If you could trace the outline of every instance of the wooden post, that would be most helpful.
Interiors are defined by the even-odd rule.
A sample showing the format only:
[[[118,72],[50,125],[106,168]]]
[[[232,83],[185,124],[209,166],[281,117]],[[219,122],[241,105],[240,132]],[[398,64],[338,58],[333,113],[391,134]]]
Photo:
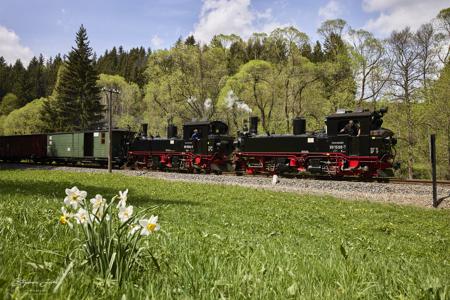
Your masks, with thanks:
[[[112,153],[112,97],[113,93],[116,94],[120,94],[120,91],[115,89],[109,88],[103,88],[102,91],[104,91],[106,95],[107,99],[108,113],[108,161],[108,172],[112,174],[112,158],[113,160]]]
[[[437,207],[439,205],[437,197],[437,193],[436,172],[436,138],[435,134],[431,134],[430,137],[430,158],[432,170],[432,183],[433,203],[433,207]]]
[[[108,105],[108,140],[109,138],[108,147],[108,172],[111,173],[112,173],[112,96],[113,90],[111,89],[109,90]]]

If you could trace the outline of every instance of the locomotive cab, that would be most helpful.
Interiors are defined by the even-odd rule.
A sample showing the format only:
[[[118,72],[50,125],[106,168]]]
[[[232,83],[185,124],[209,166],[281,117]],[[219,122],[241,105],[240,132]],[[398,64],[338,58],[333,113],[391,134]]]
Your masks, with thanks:
[[[228,135],[228,125],[220,121],[199,121],[197,122],[189,122],[184,124],[183,129],[183,138],[185,142],[185,151],[191,151],[197,154],[201,154],[206,155],[214,153],[219,153],[227,155],[231,154],[233,150],[233,143],[234,139]],[[196,137],[192,138],[195,131],[197,132]]]
[[[378,111],[370,112],[367,110],[359,112],[339,112],[328,117],[326,121],[327,127],[327,133],[330,140],[330,151],[335,150],[332,145],[342,143],[347,145],[345,151],[340,151],[352,156],[380,156],[391,154],[391,147],[395,145],[396,139],[392,138],[393,132],[387,129],[381,127],[383,122],[382,117],[387,111],[385,108]],[[350,125],[352,121],[354,130],[350,132],[346,130]]]

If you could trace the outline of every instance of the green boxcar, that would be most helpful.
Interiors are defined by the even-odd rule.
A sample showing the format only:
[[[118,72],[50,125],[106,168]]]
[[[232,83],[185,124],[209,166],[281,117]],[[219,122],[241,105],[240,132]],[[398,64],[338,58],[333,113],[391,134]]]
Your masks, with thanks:
[[[56,160],[75,161],[85,161],[106,162],[108,155],[108,143],[109,139],[108,132],[104,130],[98,131],[91,131],[71,133],[60,133],[48,134],[47,139],[47,153],[48,157]],[[127,145],[128,139],[131,135],[129,131],[121,130],[113,130],[112,147],[113,160],[117,162],[125,161],[127,153]]]

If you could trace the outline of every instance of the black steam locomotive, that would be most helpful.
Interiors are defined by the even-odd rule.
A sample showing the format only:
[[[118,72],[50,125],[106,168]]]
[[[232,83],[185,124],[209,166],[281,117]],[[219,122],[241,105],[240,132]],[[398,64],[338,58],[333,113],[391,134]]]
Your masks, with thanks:
[[[145,125],[140,135],[130,145],[128,153],[128,166],[139,168],[193,172],[203,171],[207,173],[213,172],[220,173],[224,170],[232,171],[233,137],[228,134],[228,125],[219,121],[204,121],[200,122],[192,122],[184,124],[183,129],[183,138],[177,137],[177,127],[173,125],[169,125],[167,129],[167,138],[156,138],[147,136],[147,129]],[[193,139],[194,131],[197,133]]]
[[[284,174],[282,173],[324,175],[336,177],[343,176],[379,177],[392,176],[392,169],[394,165],[395,152],[394,147],[397,142],[392,131],[381,127],[383,114],[387,112],[386,108],[376,112],[362,111],[357,112],[345,111],[340,111],[326,118],[326,131],[320,132],[306,133],[306,121],[300,117],[293,120],[293,134],[287,135],[258,135],[258,119],[254,116],[250,121],[250,131],[238,136],[235,154],[235,170],[239,173],[245,172],[249,174],[262,173]]]

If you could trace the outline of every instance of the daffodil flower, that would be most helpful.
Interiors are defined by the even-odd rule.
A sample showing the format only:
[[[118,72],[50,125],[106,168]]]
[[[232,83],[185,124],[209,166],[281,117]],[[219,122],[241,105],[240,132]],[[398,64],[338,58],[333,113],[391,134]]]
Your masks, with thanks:
[[[95,198],[90,199],[90,203],[92,204],[92,210],[94,214],[98,212],[99,211],[103,212],[103,209],[106,203],[106,199],[105,199],[99,194],[98,193],[95,197]]]
[[[135,234],[135,233],[141,229],[141,226],[137,224],[131,224],[133,225],[129,225],[130,231],[129,230],[129,235],[131,235],[131,236]]]
[[[119,192],[119,199],[120,199],[117,206],[118,208],[122,207],[126,207],[126,203],[127,199],[128,190],[127,188],[124,192],[120,191]]]
[[[123,223],[130,219],[133,213],[133,206],[129,206],[127,207],[120,207],[119,210],[118,216],[121,222]]]
[[[62,214],[59,219],[60,224],[64,225],[68,225],[71,228],[73,228],[73,224],[70,221],[70,220],[73,216],[73,214],[67,212],[66,208],[65,207],[61,207],[61,210]]]
[[[78,224],[86,224],[90,222],[91,220],[88,211],[82,208],[81,207],[75,215],[75,218]]]
[[[160,229],[160,225],[156,222],[158,222],[158,216],[153,216],[153,215],[148,219],[143,219],[139,221],[140,226],[142,227],[141,234],[146,236],[153,233],[154,232],[159,230]]]
[[[67,196],[66,196],[64,200],[64,204],[67,206],[72,206],[73,209],[77,209],[81,202],[85,199],[87,195],[87,191],[81,191],[75,186],[70,189],[66,189],[65,192]]]

